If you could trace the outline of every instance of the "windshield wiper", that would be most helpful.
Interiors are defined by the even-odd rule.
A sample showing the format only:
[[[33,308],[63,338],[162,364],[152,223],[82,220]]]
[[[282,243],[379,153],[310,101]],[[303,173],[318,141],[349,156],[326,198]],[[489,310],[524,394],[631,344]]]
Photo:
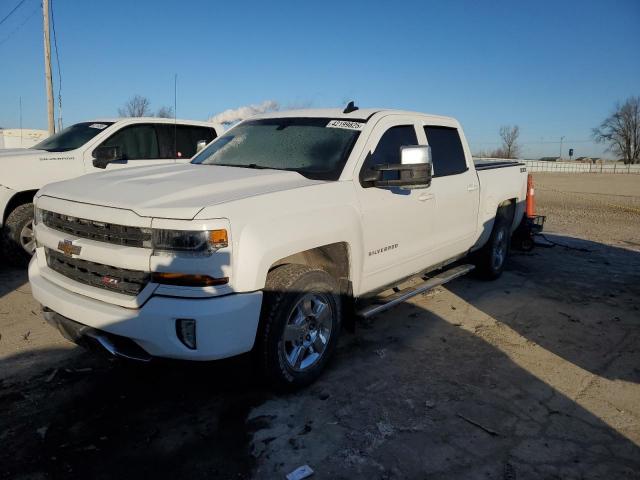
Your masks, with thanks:
[[[241,168],[258,169],[268,169],[279,170],[279,169],[272,167],[268,167],[260,165],[254,163],[246,165],[226,164],[220,164],[213,163],[208,165],[219,166],[224,166]]]

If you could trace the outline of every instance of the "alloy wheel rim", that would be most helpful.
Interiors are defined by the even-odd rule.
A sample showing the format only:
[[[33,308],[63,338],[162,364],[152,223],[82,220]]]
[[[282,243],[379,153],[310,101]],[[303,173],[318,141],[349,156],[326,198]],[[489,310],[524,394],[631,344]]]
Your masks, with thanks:
[[[22,247],[28,254],[32,255],[35,250],[35,238],[33,228],[33,220],[24,225],[20,233],[20,243]]]
[[[295,371],[301,372],[310,368],[319,362],[325,353],[332,331],[333,309],[327,295],[320,293],[306,293],[298,301],[293,308],[285,326],[281,343],[283,356],[289,367]]]
[[[505,260],[506,254],[506,245],[507,247],[505,231],[502,229],[498,231],[496,240],[494,248],[493,262],[493,266],[496,270],[500,268]]]

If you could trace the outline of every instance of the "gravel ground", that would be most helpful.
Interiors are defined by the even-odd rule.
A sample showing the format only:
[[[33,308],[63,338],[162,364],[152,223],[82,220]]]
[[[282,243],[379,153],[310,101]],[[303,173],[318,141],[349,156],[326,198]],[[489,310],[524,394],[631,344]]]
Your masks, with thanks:
[[[42,321],[23,272],[0,266],[0,445],[0,478],[36,479],[45,478],[280,478],[301,464],[308,464],[316,471],[315,478],[480,478],[484,479],[569,478],[640,478],[640,210],[640,176],[536,174],[539,212],[548,216],[548,238],[558,245],[512,254],[506,273],[496,282],[482,282],[472,277],[462,278],[358,325],[356,335],[346,334],[328,371],[316,384],[296,394],[276,395],[252,381],[247,357],[206,365],[163,363],[148,368],[125,365],[87,353],[68,343]]]
[[[640,175],[582,174],[572,175],[568,174],[534,173],[536,196],[539,206],[539,213],[548,216],[548,230],[560,232],[567,235],[623,247],[640,247]]]

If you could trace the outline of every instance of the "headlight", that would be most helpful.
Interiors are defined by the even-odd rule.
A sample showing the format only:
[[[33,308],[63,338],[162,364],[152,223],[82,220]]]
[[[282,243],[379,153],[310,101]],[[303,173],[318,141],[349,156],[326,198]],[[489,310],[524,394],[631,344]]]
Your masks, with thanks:
[[[43,213],[42,209],[41,209],[36,206],[34,206],[34,224],[36,225],[42,222],[43,218]]]
[[[209,255],[217,250],[228,246],[228,236],[226,230],[196,231],[155,229],[151,229],[144,246],[148,248],[152,248],[158,253],[169,253],[178,252],[205,255]]]

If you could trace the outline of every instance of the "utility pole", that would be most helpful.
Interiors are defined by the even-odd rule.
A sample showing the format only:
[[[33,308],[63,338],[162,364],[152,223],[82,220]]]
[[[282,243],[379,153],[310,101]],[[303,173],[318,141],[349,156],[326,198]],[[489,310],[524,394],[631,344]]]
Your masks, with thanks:
[[[562,160],[562,155],[563,141],[565,137],[563,136],[561,136],[560,139],[560,160]]]
[[[49,135],[53,135],[55,132],[54,107],[52,76],[51,65],[51,47],[50,40],[49,17],[49,0],[42,0],[43,16],[44,48],[45,75],[46,85],[48,118],[48,127]]]
[[[19,117],[20,137],[20,145],[22,148],[23,144],[23,138],[22,119],[22,99],[20,95],[19,100]]]

